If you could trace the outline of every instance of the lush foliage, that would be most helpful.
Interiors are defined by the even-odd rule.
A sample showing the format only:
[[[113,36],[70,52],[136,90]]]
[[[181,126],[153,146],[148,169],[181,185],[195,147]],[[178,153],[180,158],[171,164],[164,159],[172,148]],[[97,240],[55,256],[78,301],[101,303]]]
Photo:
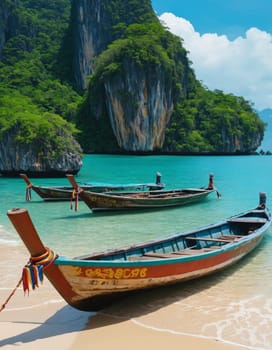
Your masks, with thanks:
[[[188,61],[187,54],[179,39],[164,28],[157,21],[142,24],[136,23],[127,27],[120,39],[116,40],[95,59],[95,72],[90,79],[89,96],[85,101],[79,117],[80,129],[84,125],[89,124],[89,129],[85,129],[81,135],[81,141],[84,146],[90,149],[101,149],[106,146],[99,136],[106,133],[112,142],[114,136],[109,131],[111,127],[102,106],[105,100],[104,85],[107,80],[113,80],[115,76],[122,76],[125,80],[124,67],[129,59],[136,66],[144,67],[146,71],[155,66],[160,67],[164,70],[166,78],[165,84],[173,92],[175,104],[170,123],[166,131],[166,137],[163,151],[174,152],[194,153],[217,152],[231,152],[235,149],[242,149],[249,152],[254,148],[254,139],[257,134],[263,135],[264,125],[254,111],[251,104],[241,97],[237,97],[230,94],[225,94],[221,91],[210,91],[201,85],[196,79]],[[121,101],[133,101],[133,96],[120,88],[119,97]],[[103,117],[99,121],[87,106],[92,106],[95,111],[103,111]],[[96,139],[95,146],[89,137],[90,133]]]
[[[78,104],[81,98],[72,87],[68,80],[66,82],[61,80],[62,72],[67,71],[66,63],[68,59],[58,53],[66,51],[64,45],[65,34],[68,30],[70,11],[70,3],[66,0],[19,0],[17,6],[13,6],[10,2],[10,20],[14,22],[16,30],[10,32],[3,50],[3,58],[0,64],[0,89],[1,93],[0,108],[0,134],[14,125],[19,127],[16,141],[24,143],[31,143],[43,146],[47,151],[47,156],[53,157],[64,153],[65,145],[75,148],[71,143],[71,136],[77,134],[74,125],[67,122],[72,120],[76,113]]]
[[[63,152],[62,143],[69,144],[69,137],[75,134],[85,151],[120,151],[113,133],[106,107],[104,84],[107,79],[113,79],[117,76],[124,78],[124,65],[128,60],[136,66],[152,71],[153,67],[160,67],[165,71],[165,86],[173,91],[174,108],[170,123],[166,131],[164,151],[175,152],[228,152],[232,144],[242,141],[244,149],[251,148],[256,134],[263,134],[264,126],[253,109],[251,104],[242,98],[216,91],[212,92],[205,88],[197,81],[180,38],[173,35],[161,25],[151,7],[151,1],[127,0],[106,0],[102,2],[102,12],[107,15],[103,18],[106,31],[112,40],[111,44],[96,58],[94,74],[90,77],[88,90],[83,97],[79,95],[72,83],[72,63],[71,5],[69,0],[3,0],[0,4],[0,31],[4,24],[4,9],[8,7],[11,14],[9,21],[11,25],[6,34],[0,65],[0,136],[15,125],[21,126],[16,141],[26,143],[31,142],[39,145],[39,139],[51,149],[51,155]],[[128,97],[126,91],[119,91],[125,101]],[[81,133],[77,134],[72,122],[76,124]]]
[[[252,149],[252,143],[256,134],[263,134],[265,125],[254,111],[250,103],[243,98],[235,96],[231,94],[225,94],[221,91],[217,90],[212,92],[199,86],[191,96],[191,98],[177,104],[173,115],[171,124],[166,132],[165,148],[169,150],[175,150],[181,152],[199,152],[203,153],[208,152],[227,153],[236,147],[238,151],[242,145],[244,150],[250,152]],[[241,146],[239,142],[243,143]]]
[[[104,51],[96,58],[94,66],[95,70],[94,74],[90,77],[88,96],[83,103],[83,107],[80,112],[78,118],[78,127],[83,130],[79,140],[85,149],[104,149],[104,140],[97,136],[107,134],[111,143],[111,150],[116,150],[116,142],[113,142],[113,135],[109,121],[107,117],[104,103],[105,99],[104,85],[106,81],[119,77],[124,80],[126,79],[125,66],[131,62],[134,68],[140,67],[146,72],[150,71],[152,76],[158,67],[164,71],[165,81],[165,90],[171,89],[176,100],[186,98],[185,88],[183,84],[186,75],[187,79],[186,83],[193,88],[195,80],[194,73],[190,68],[186,50],[182,46],[179,38],[166,31],[159,22],[155,21],[142,24],[135,23],[128,26],[120,39],[116,40],[109,45],[108,49]],[[125,89],[120,88],[119,97],[123,104],[134,100],[133,92],[128,93]],[[99,110],[103,117],[98,120],[94,112],[91,112]],[[93,141],[90,137],[90,134],[96,138],[96,148],[94,148]],[[140,101],[135,100],[135,106]],[[82,128],[88,124],[88,128]],[[95,134],[90,131],[94,130]]]
[[[260,119],[257,114],[253,109],[250,103],[243,98],[235,96],[231,94],[225,94],[221,91],[217,90],[213,92],[203,88],[199,87],[190,99],[185,100],[181,103],[177,103],[170,127],[166,130],[166,137],[165,148],[169,150],[176,150],[180,152],[230,152],[234,148],[252,151],[252,142],[257,133],[263,134],[265,125]]]
[[[35,149],[37,156],[42,156],[47,159],[55,159],[61,155],[65,155],[67,149],[73,149],[76,153],[80,154],[80,149],[75,147],[75,145],[72,140],[71,135],[77,133],[77,131],[73,124],[69,123],[59,116],[53,113],[40,111],[37,106],[33,104],[30,98],[22,95],[18,92],[13,91],[11,95],[5,88],[5,91],[0,90],[0,140],[6,132],[15,131],[15,135],[14,142],[23,145],[31,144]]]

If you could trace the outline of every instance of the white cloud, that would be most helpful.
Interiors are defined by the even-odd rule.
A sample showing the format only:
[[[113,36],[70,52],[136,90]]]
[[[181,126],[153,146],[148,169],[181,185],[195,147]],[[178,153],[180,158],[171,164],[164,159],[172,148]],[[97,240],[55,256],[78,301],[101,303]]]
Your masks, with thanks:
[[[235,95],[242,96],[253,103],[255,108],[259,110],[267,108],[272,108],[272,35],[257,28],[251,28],[245,33],[245,37],[238,37],[234,40],[230,40],[224,35],[219,35],[215,33],[209,33],[202,35],[196,32],[192,24],[185,19],[178,17],[171,13],[164,13],[159,17],[163,24],[173,33],[184,39],[184,46],[189,52],[189,58],[192,62],[197,78],[202,81],[204,85],[211,89],[218,89]]]

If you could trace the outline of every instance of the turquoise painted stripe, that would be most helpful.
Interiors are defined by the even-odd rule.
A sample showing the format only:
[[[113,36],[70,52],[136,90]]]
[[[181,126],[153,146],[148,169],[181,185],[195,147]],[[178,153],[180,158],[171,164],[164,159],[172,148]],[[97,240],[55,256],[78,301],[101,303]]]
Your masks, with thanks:
[[[108,260],[80,260],[70,259],[64,256],[60,256],[53,262],[57,265],[82,266],[86,267],[90,266],[105,267],[120,267],[120,268],[133,266],[133,267],[151,266],[172,265],[179,264],[182,262],[187,262],[200,260],[204,259],[208,257],[215,256],[222,253],[226,251],[226,249],[223,250],[207,252],[203,254],[195,256],[184,256],[169,258],[156,259],[156,258],[148,260],[139,261],[117,260],[112,261]]]
[[[57,265],[79,266],[83,266],[88,267],[88,266],[107,267],[128,267],[157,266],[175,264],[179,264],[182,262],[187,262],[201,260],[210,257],[214,256],[219,255],[225,252],[231,251],[237,248],[246,244],[253,239],[264,234],[267,229],[268,225],[264,225],[261,229],[254,234],[250,236],[245,236],[245,238],[235,242],[227,244],[220,249],[204,253],[200,255],[186,256],[181,256],[170,258],[161,258],[163,259],[156,258],[148,260],[137,261],[119,260],[86,260],[74,259],[68,258],[64,256],[60,256],[53,262]]]

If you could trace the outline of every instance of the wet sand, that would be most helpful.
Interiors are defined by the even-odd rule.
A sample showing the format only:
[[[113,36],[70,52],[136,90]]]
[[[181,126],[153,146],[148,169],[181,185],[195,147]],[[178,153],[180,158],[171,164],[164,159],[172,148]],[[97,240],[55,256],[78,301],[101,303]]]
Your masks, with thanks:
[[[177,306],[180,295],[167,297],[167,293],[171,294],[171,289],[163,288],[155,292],[151,291],[142,293],[125,299],[114,305],[97,313],[77,311],[66,304],[46,279],[36,291],[30,290],[29,296],[24,296],[21,285],[17,290],[4,309],[0,314],[0,346],[2,350],[13,349],[44,350],[60,348],[64,350],[77,349],[86,349],[86,344],[90,344],[91,348],[97,350],[108,350],[109,346],[113,350],[127,349],[134,350],[141,348],[163,350],[170,344],[173,350],[180,349],[193,350],[197,349],[210,350],[253,349],[249,347],[244,347],[197,333],[198,326],[192,322],[188,331],[182,318],[178,329],[176,324],[179,319]],[[28,259],[28,255],[24,248],[20,246],[0,247],[1,260],[0,271],[1,275],[0,288],[0,300],[1,306],[18,282],[21,272],[21,268]],[[190,316],[184,314],[185,322],[190,323]],[[12,261],[11,257],[16,257],[16,265]],[[195,325],[196,334],[191,335]],[[197,318],[200,324],[202,319]],[[18,262],[22,262],[21,267]],[[200,294],[200,299],[204,296]],[[207,302],[203,300],[203,305]]]
[[[143,326],[141,323],[141,317],[134,319],[122,319],[100,312],[94,315],[72,309],[59,299],[50,286],[44,285],[42,288],[47,290],[40,295],[40,291],[35,292],[36,295],[25,298],[21,296],[23,290],[18,290],[17,294],[0,315],[1,330],[0,343],[1,349],[12,349],[16,348],[29,350],[36,349],[43,350],[60,348],[64,350],[73,349],[86,349],[86,344],[90,344],[92,349],[106,350],[110,347],[112,349],[126,349],[135,350],[141,348],[163,350],[170,344],[172,349],[176,350],[182,348],[189,350],[202,349],[227,350],[243,348],[223,343],[219,341],[188,336],[176,333],[169,330],[158,330],[154,328]],[[49,292],[51,299],[49,304],[45,301],[45,297]],[[1,290],[1,300],[5,293]],[[156,312],[151,316],[156,318]]]

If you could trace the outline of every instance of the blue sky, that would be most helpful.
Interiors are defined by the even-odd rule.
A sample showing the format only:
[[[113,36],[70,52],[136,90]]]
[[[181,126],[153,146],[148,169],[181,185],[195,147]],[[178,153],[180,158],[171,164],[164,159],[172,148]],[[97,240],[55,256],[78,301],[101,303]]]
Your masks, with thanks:
[[[183,39],[183,44],[187,51],[198,79],[211,90],[217,89],[243,97],[251,103],[259,111],[268,108],[272,108],[272,0],[189,0],[185,1],[179,0],[152,0],[152,6],[162,22],[169,30]]]
[[[225,34],[233,39],[236,36],[242,35],[251,27],[257,27],[262,30],[272,33],[272,0],[189,0],[185,1],[179,0],[171,0],[167,1],[163,0],[152,0],[153,9],[160,15],[165,12],[171,12],[178,16],[185,18],[193,24],[196,30],[202,34],[208,32],[214,32],[220,34]]]

